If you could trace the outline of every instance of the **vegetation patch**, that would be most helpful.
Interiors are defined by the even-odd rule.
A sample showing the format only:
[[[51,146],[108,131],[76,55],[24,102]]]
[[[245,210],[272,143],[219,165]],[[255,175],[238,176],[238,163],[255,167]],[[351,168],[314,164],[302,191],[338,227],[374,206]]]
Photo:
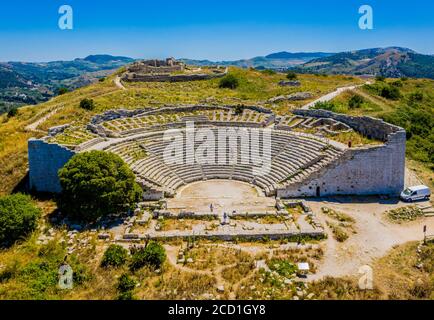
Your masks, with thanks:
[[[125,162],[118,156],[114,154],[100,151],[92,151],[75,155],[59,172],[60,181],[62,188],[62,192],[59,203],[59,208],[71,218],[84,221],[94,221],[103,216],[110,214],[119,213],[130,208],[139,200],[142,193],[140,186],[136,183],[134,174]]]
[[[424,216],[424,211],[416,206],[405,206],[407,207],[403,207],[391,210],[386,212],[387,217],[392,221],[396,222],[400,222],[413,221],[418,219],[419,218]]]
[[[166,260],[166,253],[164,248],[161,244],[157,242],[152,241],[147,244],[147,246],[143,248],[132,248],[131,251],[131,256],[132,254],[130,268],[134,271],[146,266],[156,269],[160,268]]]
[[[17,194],[13,195],[0,197],[0,247],[6,247],[12,245],[16,241],[26,237],[36,229],[38,220],[41,214],[41,210],[35,206],[29,196],[21,194]]]
[[[116,245],[110,245],[105,252],[102,260],[101,265],[104,267],[119,267],[125,264],[128,258],[128,251],[124,248],[122,246]]]

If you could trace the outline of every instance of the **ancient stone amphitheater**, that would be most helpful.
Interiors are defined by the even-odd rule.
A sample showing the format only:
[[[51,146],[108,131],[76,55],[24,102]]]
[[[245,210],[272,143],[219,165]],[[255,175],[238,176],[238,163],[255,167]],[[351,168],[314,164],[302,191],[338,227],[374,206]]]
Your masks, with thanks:
[[[403,129],[370,117],[353,117],[321,110],[296,110],[288,116],[277,116],[267,109],[257,106],[229,106],[189,105],[185,106],[169,106],[157,109],[123,110],[114,110],[94,117],[86,127],[71,125],[52,128],[46,138],[29,140],[29,166],[30,188],[42,192],[61,192],[57,172],[74,154],[91,150],[103,150],[117,154],[125,160],[135,173],[139,184],[144,188],[144,200],[152,200],[174,197],[179,189],[194,182],[218,179],[241,181],[261,190],[267,197],[287,198],[338,195],[364,195],[377,194],[396,195],[403,189],[405,158],[405,133]],[[164,153],[170,143],[164,136],[170,129],[186,135],[188,130],[186,125],[194,122],[194,132],[204,129],[216,136],[223,130],[228,142],[222,146],[231,160],[217,161],[221,145],[215,144],[215,162],[204,163],[179,161],[167,163]],[[263,136],[268,134],[271,139],[258,141],[260,150],[270,149],[270,169],[264,174],[254,174],[253,163],[261,163],[260,155],[248,148],[247,153],[252,162],[248,163],[242,161],[242,130],[252,130]],[[377,140],[378,144],[356,147],[335,141],[332,137],[351,131],[355,131],[366,137]],[[200,141],[194,141],[194,150],[200,146]],[[186,158],[185,148],[178,157]],[[230,141],[241,147],[235,148],[231,147]]]

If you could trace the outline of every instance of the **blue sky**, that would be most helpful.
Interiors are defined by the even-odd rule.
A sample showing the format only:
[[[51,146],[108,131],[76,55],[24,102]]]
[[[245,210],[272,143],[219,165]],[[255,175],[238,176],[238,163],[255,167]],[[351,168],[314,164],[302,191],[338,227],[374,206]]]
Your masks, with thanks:
[[[44,61],[76,58],[99,53],[145,58],[169,56],[219,60],[247,58],[279,51],[320,51],[333,52],[381,46],[405,46],[422,53],[434,54],[434,2],[430,0],[312,0],[308,1],[292,0],[218,0],[149,1],[145,0],[60,0],[14,0],[2,0],[0,4],[0,61]],[[60,30],[58,26],[58,8],[64,4],[71,5],[74,11],[74,30]],[[359,13],[358,8],[365,4],[371,5],[374,11],[374,30],[362,30],[358,28]]]

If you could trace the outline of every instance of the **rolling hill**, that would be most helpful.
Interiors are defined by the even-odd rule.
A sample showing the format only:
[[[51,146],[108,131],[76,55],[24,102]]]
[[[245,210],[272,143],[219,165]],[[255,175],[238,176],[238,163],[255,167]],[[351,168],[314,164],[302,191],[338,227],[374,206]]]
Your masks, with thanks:
[[[87,85],[97,80],[110,74],[118,68],[134,60],[126,57],[118,57],[106,55],[92,55],[82,59],[76,59],[72,61],[57,61],[42,63],[12,62],[0,63],[0,113],[6,111],[11,107],[29,104],[36,104],[47,100],[56,94],[59,87],[65,87],[71,90]]]
[[[427,78],[434,78],[434,56],[420,54],[410,49],[397,47],[390,47],[386,48],[377,48],[354,51],[344,52],[330,56],[314,59],[293,69],[303,73],[345,74],[360,75],[371,75],[373,76],[380,75],[393,78],[402,77]]]
[[[258,69],[287,69],[307,62],[317,58],[327,57],[334,54],[331,53],[317,52],[304,53],[306,52],[292,53],[284,51],[283,52],[273,53],[266,56],[260,56],[248,59],[244,59],[231,61],[217,61],[203,60],[181,59],[180,60],[192,65],[207,66],[211,65],[232,66],[245,68],[252,67]]]

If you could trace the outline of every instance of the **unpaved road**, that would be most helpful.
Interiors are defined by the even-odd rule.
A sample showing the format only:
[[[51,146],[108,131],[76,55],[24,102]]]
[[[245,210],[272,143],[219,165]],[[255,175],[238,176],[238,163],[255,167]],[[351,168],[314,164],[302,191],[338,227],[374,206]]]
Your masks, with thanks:
[[[321,213],[321,207],[327,207],[348,214],[356,220],[355,226],[356,234],[350,234],[349,239],[342,243],[336,241],[326,225],[329,237],[324,244],[324,256],[323,261],[320,265],[316,274],[309,276],[309,280],[321,279],[325,276],[332,276],[336,277],[348,275],[357,275],[360,267],[372,263],[374,259],[382,257],[391,249],[396,245],[399,245],[409,241],[423,240],[423,226],[426,225],[429,233],[434,234],[434,218],[422,218],[416,221],[399,224],[388,221],[383,215],[384,211],[408,205],[391,200],[381,200],[378,198],[367,198],[361,201],[353,202],[348,198],[337,198],[338,201],[331,200],[327,202],[309,200],[308,203],[321,221],[325,224],[325,220],[334,221]],[[428,204],[428,202],[417,203],[423,205]]]
[[[341,94],[342,93],[349,90],[353,90],[363,85],[353,85],[355,86],[350,86],[339,88],[336,90],[319,98],[316,100],[307,104],[300,108],[305,110],[309,109],[319,102],[325,102],[330,101]],[[369,84],[369,82],[365,83],[368,84]]]
[[[121,78],[118,76],[116,76],[114,80],[115,85],[120,89],[122,90],[126,90],[126,89],[123,84],[122,85]]]

